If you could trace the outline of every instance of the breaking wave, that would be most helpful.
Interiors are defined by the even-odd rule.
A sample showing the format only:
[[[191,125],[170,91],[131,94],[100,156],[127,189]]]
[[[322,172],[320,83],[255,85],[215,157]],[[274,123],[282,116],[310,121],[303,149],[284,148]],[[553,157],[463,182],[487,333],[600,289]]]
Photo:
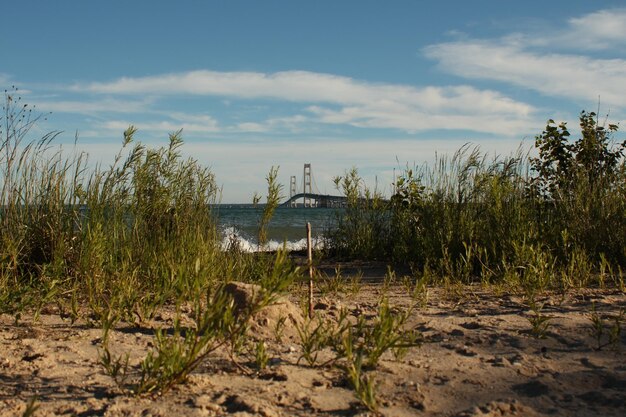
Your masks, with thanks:
[[[288,241],[281,242],[274,240],[270,240],[262,247],[259,246],[257,239],[245,236],[234,227],[225,227],[222,231],[221,249],[225,251],[235,249],[248,253],[257,252],[269,252],[278,250],[284,248],[288,251],[298,251],[307,249],[307,242],[305,238],[294,241]],[[313,248],[318,249],[323,247],[323,237],[313,237],[312,242]]]

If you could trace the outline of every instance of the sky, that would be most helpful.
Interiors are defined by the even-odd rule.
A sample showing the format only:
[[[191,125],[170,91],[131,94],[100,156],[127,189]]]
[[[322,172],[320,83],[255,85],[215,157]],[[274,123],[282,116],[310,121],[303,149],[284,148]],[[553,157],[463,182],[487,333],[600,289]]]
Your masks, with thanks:
[[[468,142],[491,154],[508,155],[520,147],[532,148],[534,137],[544,129],[547,120],[566,121],[574,128],[581,110],[598,111],[613,124],[626,120],[626,1],[574,0],[375,1],[371,0],[159,1],[0,0],[0,88],[17,87],[23,101],[50,115],[32,131],[33,139],[49,131],[61,131],[56,141],[65,148],[88,153],[91,163],[109,164],[121,146],[123,131],[131,124],[139,129],[134,139],[152,147],[168,144],[168,135],[182,128],[183,152],[212,169],[222,190],[222,203],[250,203],[255,192],[265,193],[265,177],[272,166],[279,166],[279,179],[289,194],[289,177],[294,174],[301,188],[304,163],[311,163],[316,190],[323,193],[335,194],[332,178],[355,166],[368,184],[389,195],[394,176],[406,167],[433,162],[436,155],[448,155]]]

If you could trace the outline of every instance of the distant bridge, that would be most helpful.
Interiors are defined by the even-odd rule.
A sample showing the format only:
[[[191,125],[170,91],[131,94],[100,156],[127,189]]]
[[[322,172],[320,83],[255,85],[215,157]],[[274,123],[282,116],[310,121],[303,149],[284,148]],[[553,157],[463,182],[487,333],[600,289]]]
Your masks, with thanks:
[[[302,199],[307,203],[303,204],[304,207],[317,207],[321,208],[338,207],[344,207],[348,198],[344,196],[339,196],[318,194],[306,193],[298,193],[291,196],[286,202],[282,203],[282,206],[291,207],[298,207],[297,200]]]
[[[313,177],[310,163],[305,163],[303,173],[302,192],[298,192],[296,182],[296,176],[291,176],[290,181],[290,188],[289,199],[281,206],[292,207],[318,207],[322,208],[333,207],[340,207],[345,206],[347,199],[345,196],[337,196],[322,194],[318,190]],[[302,198],[302,204],[297,202]],[[314,184],[316,192],[313,192]]]

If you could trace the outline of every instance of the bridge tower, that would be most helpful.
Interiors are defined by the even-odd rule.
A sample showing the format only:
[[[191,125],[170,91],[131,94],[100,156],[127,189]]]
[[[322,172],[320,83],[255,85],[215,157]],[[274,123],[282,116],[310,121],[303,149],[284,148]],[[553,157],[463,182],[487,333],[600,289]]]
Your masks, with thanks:
[[[303,181],[304,207],[312,207],[312,199],[310,196],[312,193],[312,184],[311,163],[304,163]]]
[[[290,199],[295,195],[297,194],[296,177],[297,176],[291,176],[290,179],[290,190],[289,195]],[[298,205],[297,204],[296,200],[292,200],[290,204],[291,207],[295,207]]]

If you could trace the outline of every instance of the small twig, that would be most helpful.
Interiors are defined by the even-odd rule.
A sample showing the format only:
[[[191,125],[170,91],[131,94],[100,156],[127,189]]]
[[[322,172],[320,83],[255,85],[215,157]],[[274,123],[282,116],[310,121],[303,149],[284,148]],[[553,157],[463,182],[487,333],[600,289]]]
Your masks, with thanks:
[[[313,316],[313,275],[314,277],[312,258],[311,228],[311,224],[307,222],[306,226],[307,236],[307,247],[308,257],[309,279],[309,297],[308,295],[309,306],[308,311],[310,320]]]

